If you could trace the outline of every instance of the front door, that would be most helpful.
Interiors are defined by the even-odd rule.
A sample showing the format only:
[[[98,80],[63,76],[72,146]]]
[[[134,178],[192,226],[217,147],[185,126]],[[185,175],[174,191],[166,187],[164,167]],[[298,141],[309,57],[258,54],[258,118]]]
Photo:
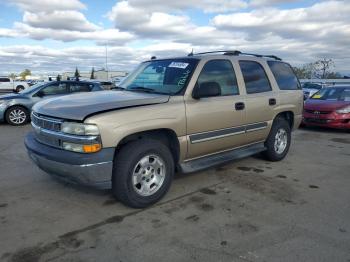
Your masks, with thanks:
[[[187,158],[189,159],[230,149],[241,145],[245,135],[243,126],[245,119],[245,113],[244,102],[241,98],[234,69],[230,60],[218,59],[220,60],[210,60],[204,65],[196,83],[197,89],[204,83],[213,83],[221,88],[221,94],[217,96],[197,99],[187,99],[186,105],[188,144],[188,153]]]

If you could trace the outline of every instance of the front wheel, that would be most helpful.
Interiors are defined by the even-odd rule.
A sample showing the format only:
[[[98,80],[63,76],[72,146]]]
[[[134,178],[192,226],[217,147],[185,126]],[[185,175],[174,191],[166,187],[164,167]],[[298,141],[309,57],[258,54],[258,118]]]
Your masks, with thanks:
[[[142,139],[127,144],[121,148],[119,152],[116,153],[116,157],[114,163],[114,167],[112,181],[112,190],[115,197],[123,203],[131,207],[138,208],[143,208],[158,202],[167,192],[171,184],[174,174],[174,161],[171,153],[168,147],[158,140],[150,139]]]
[[[288,122],[283,118],[278,117],[274,121],[269,135],[265,143],[267,150],[263,152],[264,156],[271,161],[279,161],[283,159],[288,153],[291,141],[291,130]]]
[[[29,111],[23,107],[19,106],[14,106],[7,110],[6,115],[6,121],[11,125],[18,126],[26,124],[29,120],[30,116],[29,115]]]

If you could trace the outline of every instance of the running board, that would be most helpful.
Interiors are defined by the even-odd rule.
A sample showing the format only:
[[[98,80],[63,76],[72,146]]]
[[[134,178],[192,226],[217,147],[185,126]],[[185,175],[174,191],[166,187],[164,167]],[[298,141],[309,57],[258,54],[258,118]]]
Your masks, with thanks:
[[[206,156],[201,158],[188,161],[180,164],[179,166],[182,173],[190,173],[195,172],[219,165],[229,162],[233,160],[244,158],[261,152],[267,150],[263,143],[258,143],[256,144],[250,145],[224,152],[213,155]]]

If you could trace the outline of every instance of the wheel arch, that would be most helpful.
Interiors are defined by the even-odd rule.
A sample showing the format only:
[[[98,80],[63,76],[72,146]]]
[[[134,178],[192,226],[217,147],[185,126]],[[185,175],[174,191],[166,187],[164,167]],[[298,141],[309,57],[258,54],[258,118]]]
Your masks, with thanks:
[[[152,139],[159,140],[169,147],[170,150],[174,159],[174,163],[178,163],[180,158],[180,143],[177,136],[176,132],[174,130],[167,128],[163,128],[159,129],[155,129],[142,131],[131,134],[130,134],[126,136],[120,140],[116,147],[116,155],[120,149],[125,145],[130,142],[135,141],[141,139]]]
[[[291,130],[293,129],[294,125],[294,112],[292,111],[282,111],[284,112],[280,112],[275,116],[274,120],[278,118],[282,118],[286,120],[289,124]]]

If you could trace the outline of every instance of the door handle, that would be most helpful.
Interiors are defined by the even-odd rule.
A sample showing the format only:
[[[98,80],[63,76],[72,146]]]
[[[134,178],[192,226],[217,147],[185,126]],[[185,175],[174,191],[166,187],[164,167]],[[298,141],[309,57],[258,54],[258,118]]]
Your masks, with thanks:
[[[270,98],[269,101],[269,105],[276,105],[276,99],[274,98]]]
[[[245,108],[245,104],[242,102],[239,102],[235,103],[235,109],[238,110],[243,110]]]

